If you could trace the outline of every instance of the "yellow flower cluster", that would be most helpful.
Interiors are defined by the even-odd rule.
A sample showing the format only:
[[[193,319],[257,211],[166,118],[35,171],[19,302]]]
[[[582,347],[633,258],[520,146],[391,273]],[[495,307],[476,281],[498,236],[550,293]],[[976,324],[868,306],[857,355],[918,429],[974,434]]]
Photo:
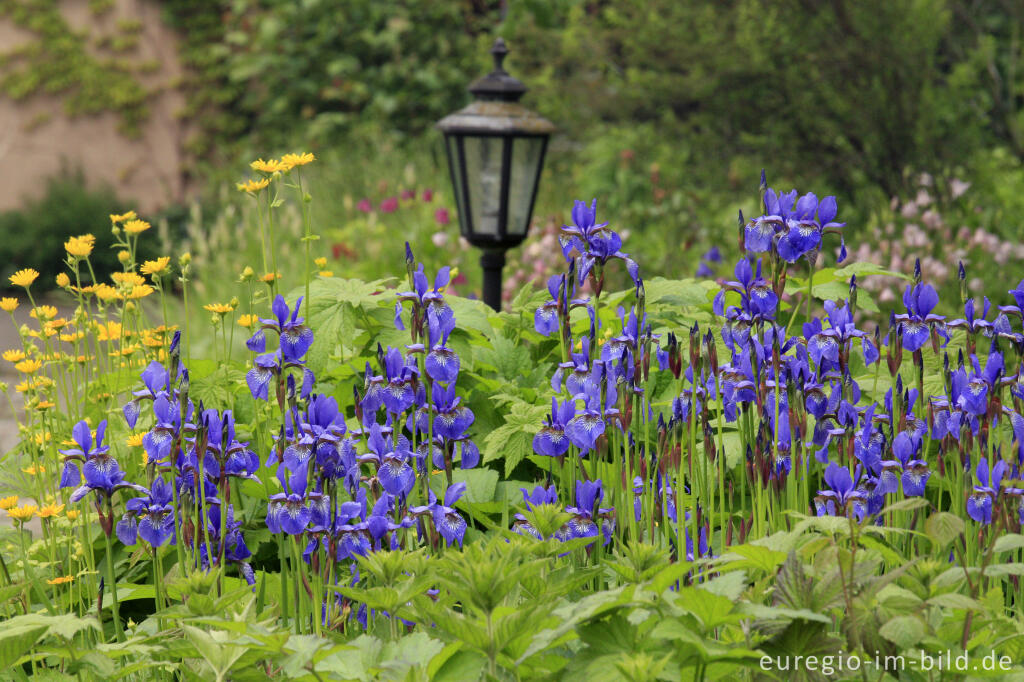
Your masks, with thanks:
[[[142,220],[134,219],[136,220],[130,220],[124,223],[122,227],[127,233],[135,235],[139,234],[151,228],[150,223]]]
[[[17,271],[9,277],[10,283],[15,286],[19,286],[27,288],[38,278],[39,274],[36,270],[29,268]]]
[[[6,312],[10,313],[17,309],[19,304],[17,298],[8,297],[0,298],[0,309]]]
[[[237,323],[244,328],[249,329],[258,322],[258,316],[253,314],[243,314],[237,318]]]
[[[36,515],[40,518],[50,518],[59,515],[65,508],[64,504],[51,503],[39,508]]]
[[[69,256],[74,259],[80,259],[88,257],[94,248],[95,238],[92,234],[88,234],[75,237],[71,237],[68,241],[64,243],[64,247]]]
[[[237,183],[236,187],[239,191],[243,191],[252,194],[256,194],[261,190],[269,186],[270,182],[269,178],[263,178],[259,180],[248,180],[242,183]]]
[[[33,504],[28,504],[18,507],[14,507],[6,510],[9,517],[20,523],[30,520],[36,513],[38,509],[37,505]]]
[[[211,303],[203,306],[206,311],[220,315],[225,315],[233,311],[236,308],[229,303]]]
[[[149,260],[144,262],[140,268],[141,274],[157,277],[167,272],[169,267],[170,257],[164,256],[165,257],[160,257],[155,260]]]
[[[273,159],[265,160],[260,158],[250,163],[252,169],[267,176],[272,176],[278,173],[288,173],[294,168],[306,165],[316,160],[314,154],[310,152],[285,154],[281,159]],[[264,177],[257,180],[249,180],[236,184],[237,189],[254,195],[269,185],[270,177]]]

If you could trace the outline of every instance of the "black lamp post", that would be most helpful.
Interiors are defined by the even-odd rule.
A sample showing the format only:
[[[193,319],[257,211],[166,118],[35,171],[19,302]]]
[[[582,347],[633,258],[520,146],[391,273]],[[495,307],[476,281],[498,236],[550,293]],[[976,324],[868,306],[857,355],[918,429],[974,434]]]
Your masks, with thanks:
[[[527,234],[549,137],[555,129],[553,124],[517,103],[528,88],[503,69],[502,63],[508,51],[502,38],[497,38],[491,51],[494,58],[494,71],[471,84],[469,91],[476,97],[471,104],[441,120],[436,126],[443,132],[461,233],[473,245],[483,250],[480,260],[484,275],[483,300],[496,310],[501,308],[502,273],[506,251],[520,244]]]

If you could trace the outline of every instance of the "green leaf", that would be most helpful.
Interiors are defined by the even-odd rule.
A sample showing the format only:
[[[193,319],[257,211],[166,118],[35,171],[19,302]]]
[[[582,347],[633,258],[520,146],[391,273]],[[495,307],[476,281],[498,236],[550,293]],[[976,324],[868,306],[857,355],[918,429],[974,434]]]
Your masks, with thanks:
[[[925,633],[925,628],[921,620],[913,616],[897,616],[881,626],[878,633],[895,644],[902,650],[908,649],[919,642]]]
[[[965,523],[961,518],[948,512],[937,512],[928,517],[925,523],[925,530],[926,534],[933,544],[933,548],[937,551],[943,549],[966,531]]]
[[[448,294],[444,299],[452,309],[455,315],[457,326],[462,329],[471,329],[479,332],[489,338],[495,336],[494,330],[488,318],[493,312],[488,306],[481,301]]]
[[[302,315],[306,318],[305,323],[314,329],[314,342],[307,355],[307,364],[314,373],[319,375],[326,369],[331,355],[337,345],[351,344],[356,335],[356,330],[365,326],[364,317],[366,313],[386,303],[394,304],[394,300],[387,288],[394,279],[380,279],[369,282],[332,277],[317,279],[310,283],[310,296],[311,300],[308,315],[304,301]],[[305,286],[291,290],[285,298],[293,305],[300,295],[305,296]]]
[[[530,405],[522,401],[518,401],[506,414],[504,424],[489,433],[483,440],[483,455],[485,463],[497,460],[504,460],[504,471],[506,478],[524,458],[533,453],[533,436],[540,430],[543,418],[547,411],[547,407]]]
[[[31,650],[40,638],[47,630],[47,625],[34,625],[29,623],[21,624],[13,624],[16,618],[6,622],[0,634],[0,669],[10,670],[17,661]]]
[[[833,620],[822,614],[808,609],[793,609],[763,605],[761,604],[742,602],[737,607],[737,612],[762,620],[804,620],[815,621],[831,625]]]
[[[750,568],[768,574],[773,574],[778,566],[786,560],[786,554],[780,551],[771,550],[767,547],[747,544],[730,547],[725,555],[721,559],[724,563],[720,569],[724,571],[730,571]]]
[[[928,604],[947,608],[971,610],[983,610],[983,605],[977,600],[962,594],[952,592],[934,596],[928,599]]]
[[[720,625],[739,621],[741,616],[733,612],[733,600],[726,596],[712,593],[705,589],[689,587],[680,591],[675,603],[696,617],[707,632]]]
[[[997,553],[1001,552],[1018,550],[1024,547],[1024,535],[1018,534],[1007,534],[999,537],[996,541],[993,551]]]
[[[186,636],[213,671],[218,681],[223,680],[232,667],[246,652],[246,647],[230,643],[232,637],[229,633],[221,631],[208,632],[190,625],[182,625],[183,630]]]
[[[912,278],[904,273],[886,269],[877,264],[866,262],[856,262],[833,271],[833,277],[838,280],[848,282],[852,275],[857,275],[859,281],[863,277],[873,275],[881,275],[909,280]]]
[[[471,503],[484,503],[493,501],[499,477],[498,472],[487,468],[478,468],[476,469],[454,469],[452,473],[453,484],[463,482],[467,483],[467,489],[459,504],[466,502]],[[429,484],[439,499],[443,499],[444,493],[447,488],[446,478],[442,473],[430,478]]]

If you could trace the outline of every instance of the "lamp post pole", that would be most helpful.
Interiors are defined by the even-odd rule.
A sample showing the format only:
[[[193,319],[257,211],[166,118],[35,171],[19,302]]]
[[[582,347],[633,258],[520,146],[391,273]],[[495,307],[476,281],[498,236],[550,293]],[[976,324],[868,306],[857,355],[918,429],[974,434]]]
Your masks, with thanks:
[[[481,253],[480,262],[483,272],[483,286],[482,297],[484,302],[496,311],[501,309],[503,284],[502,279],[503,268],[506,262],[506,251],[497,249],[493,250],[486,249]]]

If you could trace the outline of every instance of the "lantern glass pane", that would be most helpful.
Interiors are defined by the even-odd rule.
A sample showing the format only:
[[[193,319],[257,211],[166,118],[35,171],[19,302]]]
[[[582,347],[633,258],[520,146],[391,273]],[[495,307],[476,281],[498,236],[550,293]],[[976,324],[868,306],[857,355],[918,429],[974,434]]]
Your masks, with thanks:
[[[458,145],[458,137],[454,135],[446,136],[449,165],[452,177],[455,204],[460,220],[460,224],[465,224],[465,217],[469,215],[465,206],[464,173],[465,169],[461,166]]]
[[[468,136],[463,139],[466,167],[466,180],[468,184],[472,225],[475,234],[498,237],[499,233],[499,223],[501,196],[501,177],[503,138],[495,136]]]
[[[545,139],[540,137],[524,137],[515,139],[513,143],[508,206],[509,216],[507,228],[510,235],[523,235],[527,233],[534,195],[540,172]]]

